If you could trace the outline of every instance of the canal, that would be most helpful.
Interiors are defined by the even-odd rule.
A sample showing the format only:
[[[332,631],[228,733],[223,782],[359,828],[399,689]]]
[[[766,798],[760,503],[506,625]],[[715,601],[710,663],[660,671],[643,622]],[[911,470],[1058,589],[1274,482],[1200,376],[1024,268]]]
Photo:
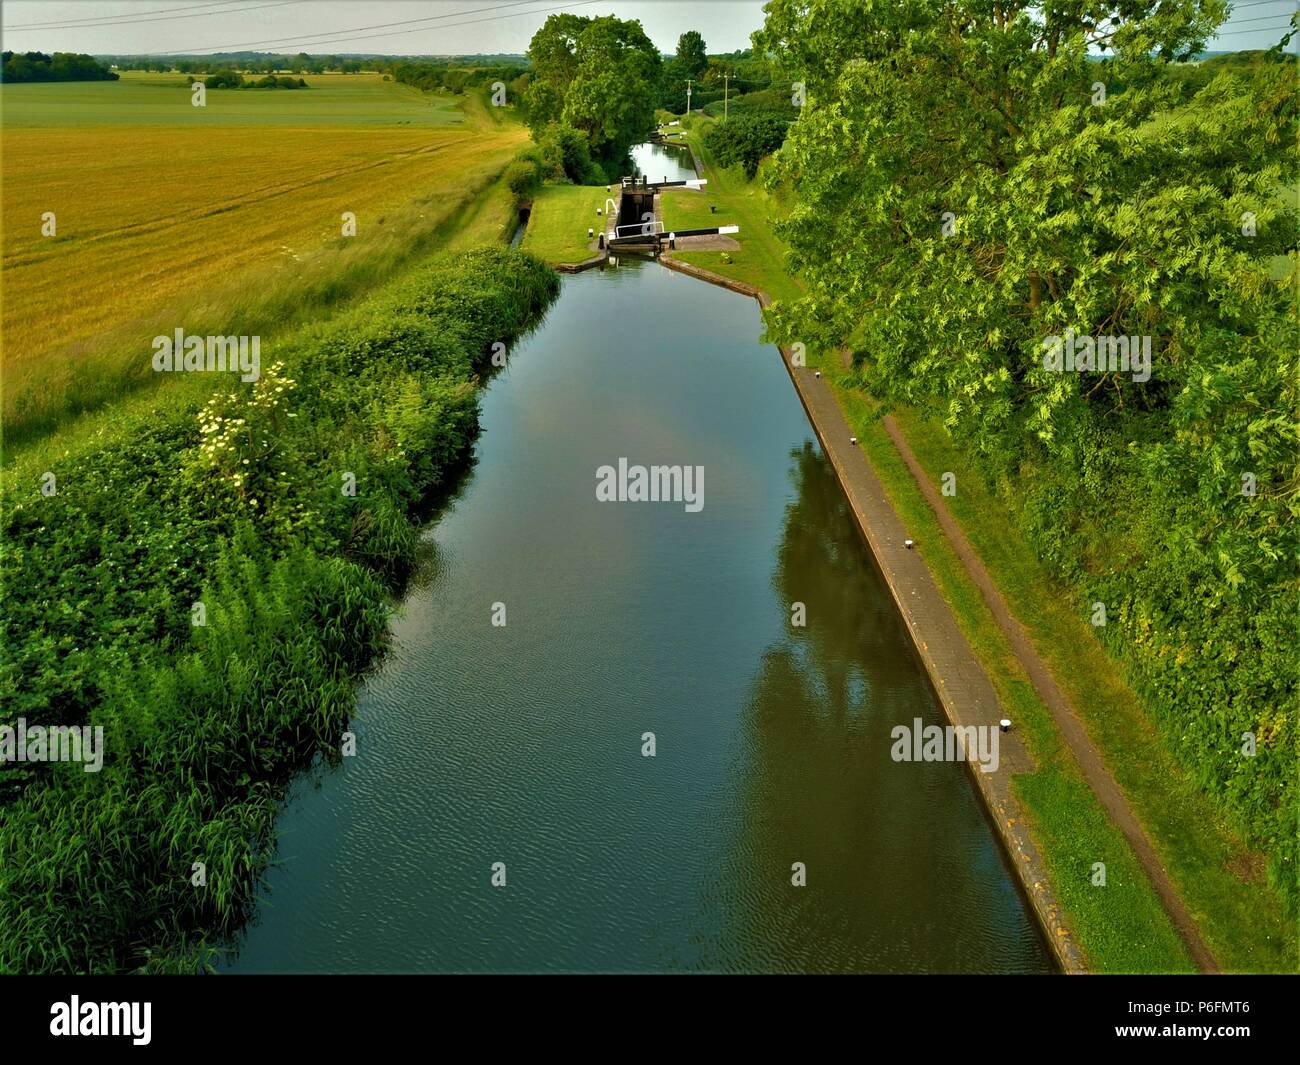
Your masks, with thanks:
[[[689,148],[684,145],[678,146],[647,143],[635,144],[631,150],[631,155],[635,174],[646,176],[650,182],[691,180],[697,177]]]
[[[485,390],[474,468],[423,535],[425,559],[392,625],[394,648],[358,693],[356,756],[299,779],[279,820],[281,841],[252,925],[223,969],[236,972],[605,971],[1047,972],[1054,966],[961,764],[892,762],[890,731],[895,724],[944,722],[885,587],[879,580],[775,349],[759,342],[762,323],[755,301],[640,260],[567,277],[544,323],[510,352],[508,364]],[[599,502],[596,470],[620,462],[703,467],[703,508],[693,513],[680,502]],[[791,625],[793,603],[805,605],[806,626]],[[794,863],[806,869],[806,887],[792,885]]]

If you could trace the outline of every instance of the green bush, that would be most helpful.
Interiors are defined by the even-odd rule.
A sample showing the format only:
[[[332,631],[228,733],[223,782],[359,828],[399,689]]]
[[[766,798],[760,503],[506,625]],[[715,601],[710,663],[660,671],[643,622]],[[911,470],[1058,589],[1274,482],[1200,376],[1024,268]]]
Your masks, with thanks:
[[[244,80],[242,75],[236,72],[223,70],[206,76],[202,81],[206,88],[237,88],[244,85]]]
[[[729,100],[715,99],[698,106],[707,114],[713,117],[765,114],[776,117],[788,122],[797,117],[798,111],[792,101],[792,90],[768,89],[739,95],[732,91]]]
[[[514,197],[516,204],[527,203],[533,196],[542,183],[542,164],[531,156],[517,159],[509,164],[504,173],[505,182]]]
[[[588,138],[576,129],[557,123],[552,123],[533,133],[545,165],[545,177],[552,180],[569,181],[575,184],[605,184],[606,180],[603,169],[592,160]]]
[[[705,143],[720,165],[726,167],[738,165],[743,167],[747,176],[752,178],[763,158],[780,147],[785,138],[790,120],[772,114],[758,113],[731,117],[727,122],[714,123],[705,133]]]
[[[242,87],[263,88],[282,88],[289,89],[304,88],[308,85],[302,77],[295,78],[288,76],[279,76],[268,74],[253,82],[246,84]]]

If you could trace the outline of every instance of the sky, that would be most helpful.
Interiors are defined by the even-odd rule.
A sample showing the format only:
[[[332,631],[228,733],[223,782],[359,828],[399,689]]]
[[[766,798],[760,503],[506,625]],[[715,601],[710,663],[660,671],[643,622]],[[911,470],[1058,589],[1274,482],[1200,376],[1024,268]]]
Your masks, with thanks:
[[[563,10],[579,14],[614,14],[623,19],[637,19],[663,53],[674,52],[678,36],[690,28],[701,32],[711,53],[728,52],[749,47],[749,35],[763,23],[762,0],[6,0],[0,8],[3,48],[17,51],[63,51],[99,54],[188,53],[245,50],[320,54],[358,52],[398,54],[522,53],[548,13]],[[1208,48],[1230,50],[1268,47],[1277,41],[1296,0],[1238,0],[1234,13]]]
[[[666,53],[674,52],[679,34],[694,28],[703,34],[709,52],[728,52],[749,47],[749,35],[763,24],[762,0],[366,0],[39,0],[5,0],[2,11],[4,48],[10,50],[67,51],[94,54],[168,53],[237,50],[319,53],[461,54],[522,53],[549,13],[562,11],[637,19],[655,44]],[[14,29],[32,23],[63,23],[62,28]],[[425,21],[401,26],[386,25],[407,20]]]

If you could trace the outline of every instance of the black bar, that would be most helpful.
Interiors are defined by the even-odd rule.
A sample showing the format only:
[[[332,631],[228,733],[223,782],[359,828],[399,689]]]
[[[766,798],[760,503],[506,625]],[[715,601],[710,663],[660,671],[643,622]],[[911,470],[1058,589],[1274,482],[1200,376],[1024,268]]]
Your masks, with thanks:
[[[928,1057],[935,1050],[990,1050],[1016,1056],[1130,1047],[1135,1055],[1204,1048],[1218,1056],[1294,1048],[1297,977],[1100,977],[868,976],[805,979],[722,977],[671,980],[646,977],[541,979],[524,976],[456,980],[447,976],[223,976],[208,977],[11,977],[0,980],[0,1015],[6,1047],[35,1050],[189,1051],[201,1047],[203,1061],[221,1053],[328,1050],[385,1048],[393,1044],[443,1045],[458,1028],[494,1048],[518,1041],[569,1046],[572,1039],[638,1042],[657,1033],[677,1053],[716,1041],[766,1046],[774,1037],[827,1046],[832,1035]],[[136,1045],[132,1035],[51,1035],[51,1018],[76,995],[82,1012],[88,1004],[129,1003],[149,1005],[148,1045]],[[1179,1029],[1210,1029],[1211,1035],[1179,1033]]]

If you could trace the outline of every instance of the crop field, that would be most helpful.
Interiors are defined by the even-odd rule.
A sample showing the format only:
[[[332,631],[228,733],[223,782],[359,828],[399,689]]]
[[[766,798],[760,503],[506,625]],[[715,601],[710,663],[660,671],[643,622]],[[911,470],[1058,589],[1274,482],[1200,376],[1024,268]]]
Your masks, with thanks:
[[[205,107],[193,107],[184,77],[155,75],[123,78],[121,82],[9,85],[0,90],[3,117],[4,410],[7,431],[19,436],[64,412],[94,407],[122,387],[150,379],[150,339],[179,327],[189,332],[251,335],[281,328],[366,287],[416,248],[437,244],[441,232],[470,210],[527,136],[519,125],[493,122],[477,99],[423,95],[374,75],[314,75],[307,90],[211,90]],[[343,235],[344,212],[355,214],[355,235]]]

